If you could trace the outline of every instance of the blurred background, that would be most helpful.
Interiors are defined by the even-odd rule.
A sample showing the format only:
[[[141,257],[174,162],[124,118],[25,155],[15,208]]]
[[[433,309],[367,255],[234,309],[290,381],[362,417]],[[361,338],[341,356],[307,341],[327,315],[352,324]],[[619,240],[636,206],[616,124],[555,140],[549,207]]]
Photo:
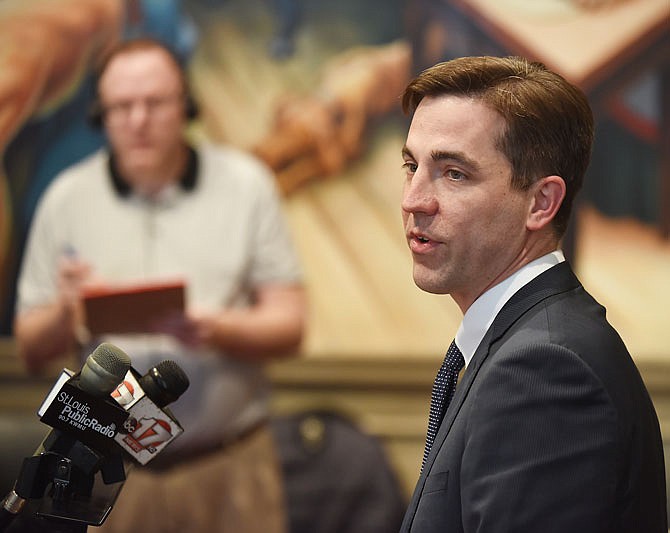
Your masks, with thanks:
[[[282,433],[284,456],[297,461],[292,446],[312,450],[310,468],[316,469],[315,450],[322,450],[343,420],[361,434],[389,464],[402,496],[407,498],[418,475],[432,379],[462,316],[451,299],[423,293],[414,286],[400,219],[401,155],[408,119],[400,113],[398,96],[411,77],[436,62],[463,55],[523,55],[543,62],[586,90],[596,113],[597,131],[592,164],[564,246],[584,285],[608,309],[608,316],[629,347],[656,404],[665,440],[670,443],[670,34],[670,1],[662,0],[217,0],[3,0],[0,7],[0,406],[2,422],[7,477],[15,475],[21,457],[32,454],[40,428],[34,413],[55,375],[27,376],[14,357],[11,335],[16,278],[31,217],[42,192],[58,172],[98,148],[105,139],[85,121],[93,91],[90,71],[107,47],[118,39],[142,35],[155,36],[172,45],[188,67],[201,115],[188,134],[252,150],[275,170],[292,230],[306,272],[310,311],[307,335],[300,357],[271,366],[277,417],[292,417],[296,437]],[[343,491],[332,484],[323,491]],[[16,430],[17,440],[4,436]]]

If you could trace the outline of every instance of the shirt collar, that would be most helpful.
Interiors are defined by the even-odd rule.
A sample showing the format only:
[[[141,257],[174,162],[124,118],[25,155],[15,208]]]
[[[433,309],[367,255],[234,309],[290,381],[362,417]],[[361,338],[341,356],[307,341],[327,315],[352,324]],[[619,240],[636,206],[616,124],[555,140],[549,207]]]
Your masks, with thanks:
[[[455,340],[464,357],[466,366],[468,365],[481,341],[500,310],[509,299],[520,289],[543,272],[566,260],[561,250],[556,250],[529,263],[518,270],[510,276],[481,295],[467,310],[456,334]]]

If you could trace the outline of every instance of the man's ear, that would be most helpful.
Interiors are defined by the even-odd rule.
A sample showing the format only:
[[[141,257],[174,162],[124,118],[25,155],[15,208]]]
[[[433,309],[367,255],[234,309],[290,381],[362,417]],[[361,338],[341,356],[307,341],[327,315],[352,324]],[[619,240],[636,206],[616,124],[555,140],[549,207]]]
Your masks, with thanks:
[[[565,181],[559,176],[554,175],[544,177],[533,185],[534,192],[527,220],[527,230],[534,231],[541,229],[551,223],[561,205],[566,193],[566,188]]]

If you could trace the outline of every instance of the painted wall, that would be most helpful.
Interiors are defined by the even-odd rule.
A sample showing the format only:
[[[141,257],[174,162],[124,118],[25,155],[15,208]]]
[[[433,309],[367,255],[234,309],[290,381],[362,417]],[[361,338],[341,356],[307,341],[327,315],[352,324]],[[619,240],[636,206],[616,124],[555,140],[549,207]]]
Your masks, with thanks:
[[[102,145],[104,138],[86,122],[86,110],[92,94],[91,67],[113,41],[148,33],[169,42],[189,65],[195,94],[205,113],[191,133],[253,150],[276,170],[294,232],[305,261],[313,300],[309,351],[316,353],[385,353],[412,350],[426,354],[446,344],[460,318],[453,305],[418,292],[411,281],[408,257],[401,234],[398,203],[401,148],[407,122],[399,113],[397,96],[410,76],[429,63],[457,55],[498,52],[482,34],[448,16],[444,0],[127,0],[4,0],[0,14],[0,253],[0,335],[10,335],[15,283],[26,233],[39,195],[59,171]],[[652,70],[640,74],[626,91],[602,108],[594,159],[583,198],[607,215],[633,217],[649,225],[657,220],[658,154],[654,145],[658,132],[660,90],[656,73]],[[430,340],[417,341],[414,324],[404,318],[413,311],[428,331],[448,330]],[[577,0],[567,7],[574,17],[587,10]],[[548,9],[557,4],[547,0]]]

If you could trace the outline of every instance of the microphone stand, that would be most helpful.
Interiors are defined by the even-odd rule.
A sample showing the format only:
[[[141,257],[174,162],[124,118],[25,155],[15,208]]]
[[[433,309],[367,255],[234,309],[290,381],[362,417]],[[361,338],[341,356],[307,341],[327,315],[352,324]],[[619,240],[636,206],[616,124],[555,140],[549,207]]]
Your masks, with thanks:
[[[101,454],[77,440],[55,429],[46,438],[42,446],[46,451],[24,459],[13,490],[7,496],[0,511],[0,533],[7,531],[16,517],[23,509],[26,502],[32,499],[41,499],[35,514],[41,531],[56,533],[85,533],[90,525],[100,526],[107,517],[125,480],[125,471],[121,451],[110,450],[105,454]],[[97,473],[101,475],[104,485],[95,482]]]

